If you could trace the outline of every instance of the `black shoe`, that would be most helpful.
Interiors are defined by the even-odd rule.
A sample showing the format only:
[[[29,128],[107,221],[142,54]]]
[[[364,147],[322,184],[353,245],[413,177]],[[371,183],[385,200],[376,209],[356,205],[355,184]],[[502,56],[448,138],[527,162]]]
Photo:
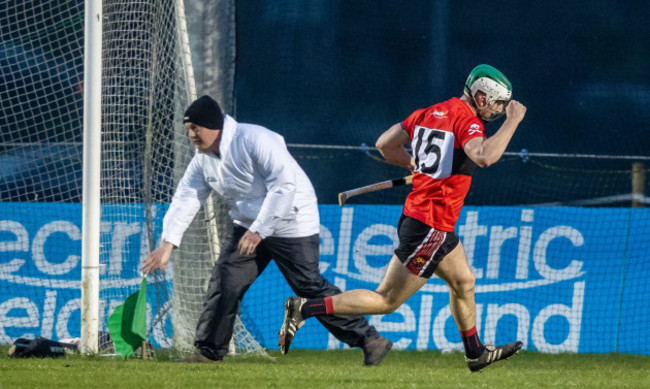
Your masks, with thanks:
[[[381,336],[370,341],[363,347],[364,357],[364,366],[376,366],[380,364],[380,363],[392,348],[392,342],[389,340]]]
[[[282,354],[287,354],[291,343],[297,331],[305,322],[303,319],[300,311],[302,306],[308,299],[297,297],[290,297],[284,302],[285,310],[285,314],[283,323],[279,335],[279,347],[280,345]]]
[[[507,359],[518,352],[522,348],[523,344],[520,340],[506,345],[496,347],[492,345],[485,345],[484,351],[478,358],[474,359],[465,358],[469,369],[473,372],[478,372],[489,365],[498,361]]]

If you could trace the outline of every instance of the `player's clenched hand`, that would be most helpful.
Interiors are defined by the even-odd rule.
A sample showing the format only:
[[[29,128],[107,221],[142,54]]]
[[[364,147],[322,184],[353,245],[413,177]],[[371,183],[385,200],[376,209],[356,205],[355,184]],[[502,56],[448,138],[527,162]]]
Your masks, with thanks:
[[[142,263],[142,272],[146,274],[154,272],[156,269],[160,268],[164,272],[168,266],[173,246],[170,242],[162,241],[159,247],[152,251],[148,256]]]
[[[518,121],[516,122],[521,122],[523,119],[527,109],[526,106],[515,100],[513,100],[506,106],[506,114],[508,119]]]
[[[238,244],[239,253],[243,255],[250,255],[254,253],[257,245],[261,242],[262,238],[257,232],[246,231],[240,240]]]

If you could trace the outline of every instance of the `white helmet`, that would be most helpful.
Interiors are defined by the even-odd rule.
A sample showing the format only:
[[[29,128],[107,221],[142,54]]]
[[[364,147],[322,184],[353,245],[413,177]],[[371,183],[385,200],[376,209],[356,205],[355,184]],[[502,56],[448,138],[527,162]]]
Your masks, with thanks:
[[[506,104],[512,99],[512,85],[505,75],[495,68],[489,65],[483,64],[474,68],[470,73],[465,83],[465,89],[464,93],[474,101],[474,96],[478,90],[486,94],[486,101],[488,106],[498,101],[503,101],[504,105],[504,113]],[[502,115],[498,115],[483,120],[491,121]]]

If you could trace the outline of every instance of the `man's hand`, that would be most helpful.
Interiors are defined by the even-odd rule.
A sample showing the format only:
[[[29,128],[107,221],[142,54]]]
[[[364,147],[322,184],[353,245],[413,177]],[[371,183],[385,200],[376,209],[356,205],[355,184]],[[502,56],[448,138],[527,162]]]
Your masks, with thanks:
[[[518,123],[522,121],[526,112],[527,108],[522,104],[516,100],[512,100],[506,107],[506,111],[507,119],[514,120]]]
[[[251,255],[254,253],[256,248],[263,238],[257,233],[249,230],[245,232],[245,233],[240,240],[238,244],[239,253],[242,255]]]
[[[152,251],[148,256],[142,263],[142,272],[146,274],[153,273],[156,269],[160,268],[164,272],[168,266],[172,250],[174,246],[170,242],[162,241],[158,248]]]

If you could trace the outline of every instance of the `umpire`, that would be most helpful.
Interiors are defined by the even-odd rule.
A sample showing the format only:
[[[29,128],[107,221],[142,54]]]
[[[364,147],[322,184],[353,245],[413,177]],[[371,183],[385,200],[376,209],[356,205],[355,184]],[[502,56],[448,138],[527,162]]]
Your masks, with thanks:
[[[244,294],[273,258],[295,294],[307,298],[324,297],[342,293],[339,289],[327,281],[319,272],[319,234],[320,226],[316,195],[308,177],[289,153],[282,137],[278,134],[258,125],[239,123],[229,116],[223,114],[217,102],[209,96],[203,96],[192,103],[184,114],[184,122],[190,138],[197,148],[197,152],[186,169],[163,220],[163,233],[159,246],[151,252],[143,263],[143,271],[148,274],[159,268],[165,270],[168,265],[173,247],[179,247],[183,234],[212,190],[227,204],[234,226],[233,238],[221,254],[213,269],[194,339],[196,350],[191,360],[197,362],[219,362],[227,354],[235,320]],[[364,352],[364,366],[378,365],[393,345],[377,332],[363,316],[324,316],[316,317],[335,337],[353,347],[361,347]]]

